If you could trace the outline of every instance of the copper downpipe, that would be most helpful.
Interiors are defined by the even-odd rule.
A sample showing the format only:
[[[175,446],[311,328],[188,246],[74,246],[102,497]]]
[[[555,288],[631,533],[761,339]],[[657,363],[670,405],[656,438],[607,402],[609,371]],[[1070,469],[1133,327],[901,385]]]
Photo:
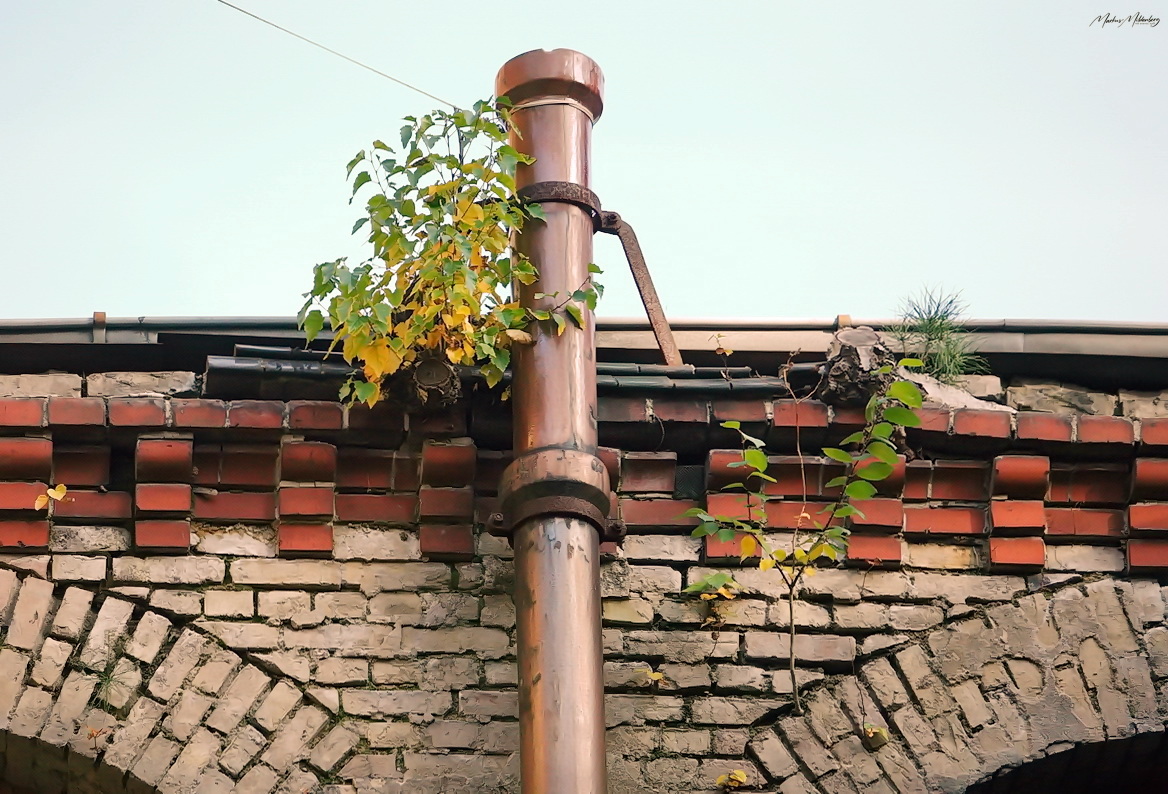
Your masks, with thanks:
[[[582,518],[545,514],[521,521],[512,534],[515,555],[522,792],[526,794],[604,794],[606,783],[598,528]],[[590,187],[590,132],[602,109],[603,77],[597,64],[578,52],[563,50],[527,52],[504,64],[496,79],[496,93],[512,100],[515,129],[511,145],[535,157],[534,165],[519,168],[517,187],[543,181],[567,181]],[[534,450],[561,449],[594,455],[597,447],[597,410],[594,317],[586,309],[583,329],[569,322],[561,336],[551,327],[532,328],[533,344],[515,347],[513,354],[514,451],[517,458]],[[593,252],[594,222],[587,211],[570,203],[543,203],[546,222],[528,222],[516,245],[540,271],[537,283],[517,288],[523,306],[550,309],[585,283]],[[560,298],[535,298],[536,293],[558,293]]]

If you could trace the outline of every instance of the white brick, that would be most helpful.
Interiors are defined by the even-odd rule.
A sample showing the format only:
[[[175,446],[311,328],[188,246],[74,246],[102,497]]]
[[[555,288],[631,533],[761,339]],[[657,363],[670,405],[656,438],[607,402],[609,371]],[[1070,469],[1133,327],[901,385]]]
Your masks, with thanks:
[[[168,635],[171,627],[170,621],[164,617],[154,612],[147,612],[140,619],[131,639],[126,645],[125,652],[129,655],[147,664],[152,664]]]
[[[102,670],[111,662],[116,655],[119,644],[133,611],[133,605],[129,602],[115,598],[106,598],[91,629],[87,640],[78,657],[81,664],[91,669]]]
[[[199,661],[207,642],[204,638],[192,631],[186,629],[176,642],[156,671],[148,686],[148,691],[162,701],[168,701],[178,690],[187,676]]]
[[[148,558],[118,557],[112,560],[112,578],[119,582],[140,582],[158,585],[183,585],[220,583],[224,580],[226,567],[223,560],[211,557],[152,557]]]
[[[236,617],[247,618],[252,617],[255,613],[254,593],[249,590],[240,591],[218,590],[206,590],[204,594],[204,613],[209,616],[216,617]]]
[[[40,645],[44,636],[45,626],[53,606],[53,583],[28,575],[22,583],[5,641],[8,645],[25,650],[35,651]]]
[[[50,638],[46,640],[42,647],[40,655],[31,673],[32,682],[47,689],[54,689],[60,681],[66,663],[74,648],[71,644]]]

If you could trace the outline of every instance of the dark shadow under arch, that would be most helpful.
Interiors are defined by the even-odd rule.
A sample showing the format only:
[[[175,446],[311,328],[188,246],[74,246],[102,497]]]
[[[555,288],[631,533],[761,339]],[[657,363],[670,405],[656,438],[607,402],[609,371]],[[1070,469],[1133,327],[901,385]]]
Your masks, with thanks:
[[[0,731],[0,794],[153,794],[155,789],[110,766],[85,755],[71,751],[66,747],[56,747],[38,739],[29,739]]]
[[[997,774],[992,778],[970,787],[966,794],[1168,794],[1168,735],[1162,732],[1139,735],[1131,738],[1075,745],[1046,757]]]

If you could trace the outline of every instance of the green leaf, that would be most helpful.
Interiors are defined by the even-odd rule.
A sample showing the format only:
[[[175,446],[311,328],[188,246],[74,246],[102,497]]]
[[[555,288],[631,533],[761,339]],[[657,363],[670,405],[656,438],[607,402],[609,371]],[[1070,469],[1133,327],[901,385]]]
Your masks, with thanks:
[[[318,336],[324,325],[324,318],[322,313],[318,310],[312,310],[306,315],[302,324],[306,337],[307,341],[311,342]]]
[[[831,488],[840,487],[846,484],[849,479],[845,476],[838,476],[824,483],[824,488]]]
[[[721,427],[729,429],[739,430],[741,427],[741,423],[736,420],[729,420],[721,423]]]
[[[865,411],[865,421],[871,423],[874,419],[876,414],[876,410],[880,403],[881,398],[879,394],[873,394],[866,406]]]
[[[876,488],[869,482],[862,480],[858,480],[849,484],[844,492],[846,496],[852,499],[862,500],[870,498],[876,494]]]
[[[579,306],[569,303],[564,306],[565,310],[579,329],[584,327],[583,315]]]
[[[352,191],[353,195],[364,185],[371,181],[371,177],[368,171],[361,171],[354,180]]]
[[[346,179],[350,176],[353,169],[361,162],[365,159],[366,154],[364,150],[362,150],[349,161],[346,167]]]
[[[765,472],[768,466],[768,462],[766,453],[759,449],[755,448],[753,449],[747,449],[743,451],[744,458],[747,463],[758,472]]]
[[[557,331],[557,336],[562,335],[567,326],[563,316],[558,311],[552,315]]]
[[[350,234],[355,234],[363,225],[369,222],[369,217],[364,217],[357,220],[352,229]]]
[[[845,464],[850,464],[854,461],[852,455],[845,451],[840,449],[827,447],[822,450],[827,457]]]
[[[886,479],[893,472],[893,467],[886,463],[878,460],[857,469],[856,473],[861,479],[872,481],[878,481]]]
[[[358,401],[367,403],[376,396],[379,389],[378,385],[365,381],[354,382],[353,393]]]
[[[731,528],[724,528],[717,531],[717,540],[724,542],[729,542],[733,540],[737,534],[735,530]]]
[[[866,452],[876,458],[892,466],[898,465],[899,461],[896,451],[889,445],[882,441],[874,440],[868,446]]]
[[[889,396],[903,403],[910,408],[918,408],[922,405],[923,399],[921,392],[916,385],[908,381],[896,381],[890,385],[887,392]]]
[[[604,271],[597,265],[591,262],[588,266],[588,272],[591,274],[600,274]]]
[[[890,438],[895,426],[887,422],[880,422],[873,426],[870,434],[875,438],[883,440]]]
[[[911,410],[900,406],[893,406],[885,409],[883,417],[886,420],[894,424],[909,427],[915,427],[921,425],[921,420],[917,414]]]
[[[864,431],[856,431],[843,439],[839,442],[842,447],[850,444],[863,442],[864,438]]]
[[[695,528],[691,534],[694,537],[701,537],[713,534],[718,530],[718,523],[710,521],[705,521]]]
[[[903,358],[898,362],[898,366],[909,368],[916,368],[923,367],[925,363],[921,360],[916,358]]]

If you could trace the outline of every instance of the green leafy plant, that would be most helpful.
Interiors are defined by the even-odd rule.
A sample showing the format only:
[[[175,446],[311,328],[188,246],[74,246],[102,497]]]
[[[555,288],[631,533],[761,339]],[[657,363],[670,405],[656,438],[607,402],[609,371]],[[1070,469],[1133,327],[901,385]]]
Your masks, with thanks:
[[[529,322],[546,323],[559,334],[571,323],[583,326],[586,312],[594,309],[601,290],[590,278],[569,295],[539,296],[558,301],[549,309],[525,309],[513,298],[512,283],[533,284],[539,276],[531,262],[511,248],[511,241],[527,222],[543,219],[539,205],[525,205],[515,193],[516,168],[533,160],[507,143],[510,126],[507,98],[476,102],[471,110],[438,111],[405,120],[397,147],[379,140],[354,156],[347,166],[353,197],[364,196],[365,210],[353,226],[353,233],[365,232],[373,255],[354,267],[343,258],[315,266],[314,281],[297,318],[310,343],[328,327],[346,362],[359,364],[364,379],[351,378],[342,388],[342,398],[374,404],[383,396],[383,380],[429,360],[447,367],[478,366],[489,385],[498,384],[510,362],[512,345],[530,343]]]
[[[864,517],[858,504],[878,493],[875,483],[890,477],[899,461],[894,438],[899,428],[919,426],[920,420],[915,411],[922,403],[922,393],[910,380],[895,379],[871,397],[865,409],[865,426],[842,440],[839,447],[823,448],[824,456],[843,465],[844,473],[823,484],[826,489],[838,489],[839,497],[813,515],[804,511],[788,543],[777,547],[765,535],[765,484],[776,480],[767,473],[769,462],[763,441],[744,432],[739,421],[724,421],[721,426],[738,432],[743,458],[728,465],[745,473],[740,481],[727,484],[722,491],[743,493],[742,511],[738,516],[715,515],[700,507],[689,510],[684,515],[698,518],[700,523],[691,534],[696,537],[712,536],[723,542],[739,541],[740,563],[758,555],[757,567],[762,571],[773,570],[779,575],[786,591],[791,648],[789,669],[796,713],[803,712],[795,668],[796,621],[794,613],[797,592],[805,577],[813,576],[818,566],[838,563],[846,554],[852,517]],[[690,584],[684,592],[699,594],[702,599],[733,598],[739,587],[731,571],[718,571]],[[900,367],[921,366],[919,359],[902,359]],[[890,376],[895,368],[888,366],[878,368],[877,375]],[[804,475],[803,504],[807,505],[806,479]]]
[[[905,298],[900,313],[900,322],[887,331],[900,345],[902,355],[912,355],[922,361],[922,371],[949,385],[956,384],[963,375],[989,372],[986,360],[973,352],[971,339],[961,323],[967,306],[957,293],[945,293],[939,290],[925,289],[917,296]]]

